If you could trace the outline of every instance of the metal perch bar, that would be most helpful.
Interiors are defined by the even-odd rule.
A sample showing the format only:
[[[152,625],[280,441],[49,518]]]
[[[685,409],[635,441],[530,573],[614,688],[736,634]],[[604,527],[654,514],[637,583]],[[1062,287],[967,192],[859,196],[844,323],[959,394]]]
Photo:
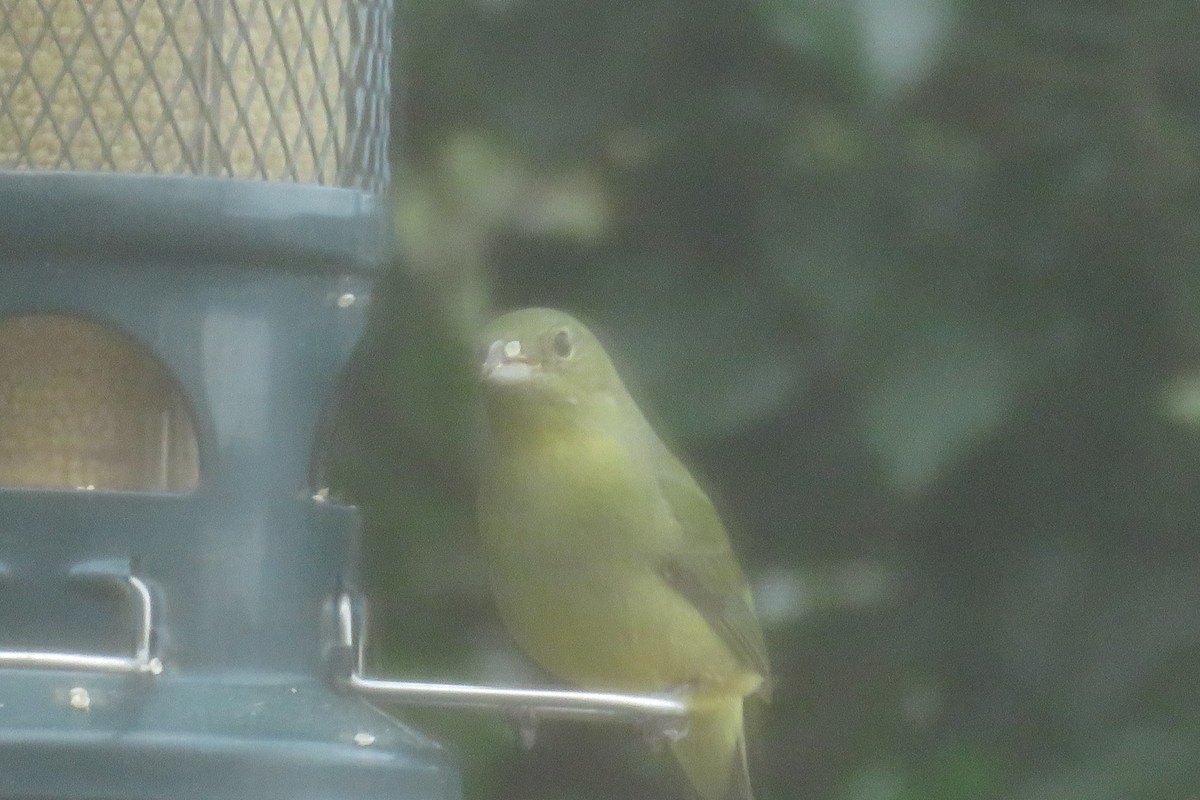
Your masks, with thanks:
[[[365,631],[365,614],[361,615],[356,635],[354,603],[349,594],[342,594],[338,601],[337,613],[341,644],[353,652],[352,667],[339,680],[347,688],[368,696],[397,703],[442,707],[452,707],[507,712],[524,719],[552,718],[652,723],[666,730],[680,727],[685,722],[688,712],[686,698],[683,694],[647,695],[554,689],[516,688],[458,684],[387,680],[364,675]]]
[[[133,575],[122,575],[119,579],[128,586],[132,597],[139,628],[135,645],[135,653],[131,656],[116,656],[75,653],[11,650],[0,650],[0,668],[34,668],[159,675],[163,670],[162,660],[154,655],[152,650],[153,612],[151,592],[145,582]],[[118,578],[101,571],[93,572],[87,569],[75,569],[72,574],[90,578]]]

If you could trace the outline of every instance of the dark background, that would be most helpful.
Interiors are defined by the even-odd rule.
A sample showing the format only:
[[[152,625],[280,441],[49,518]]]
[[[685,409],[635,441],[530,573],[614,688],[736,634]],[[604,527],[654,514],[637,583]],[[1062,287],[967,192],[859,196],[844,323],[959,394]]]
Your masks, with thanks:
[[[496,310],[533,304],[565,307],[593,323],[649,413],[712,490],[754,584],[776,676],[774,700],[753,715],[752,773],[761,800],[968,800],[1194,800],[1200,790],[1200,79],[1200,11],[1194,2],[888,0],[408,0],[398,14],[395,197],[399,246],[351,381],[339,480],[368,511],[367,579],[376,612],[376,669],[405,677],[515,683],[541,682],[499,630],[473,550],[473,477],[478,425],[469,344],[474,329]],[[682,797],[679,775],[630,728],[550,724],[526,753],[508,724],[483,714],[397,711],[459,753],[470,798]]]

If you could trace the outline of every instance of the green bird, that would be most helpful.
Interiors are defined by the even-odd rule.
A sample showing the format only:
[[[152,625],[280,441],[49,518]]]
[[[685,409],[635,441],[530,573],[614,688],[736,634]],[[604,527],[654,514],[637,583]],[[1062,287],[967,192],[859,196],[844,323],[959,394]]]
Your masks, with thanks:
[[[482,552],[501,619],[520,647],[550,674],[590,689],[632,692],[687,691],[691,708],[687,728],[671,748],[693,786],[703,800],[749,800],[752,796],[745,758],[743,698],[766,691],[770,666],[747,583],[715,508],[688,471],[657,436],[626,389],[603,346],[583,324],[561,311],[534,307],[502,315],[486,329],[481,344],[488,436],[478,500],[478,523]]]

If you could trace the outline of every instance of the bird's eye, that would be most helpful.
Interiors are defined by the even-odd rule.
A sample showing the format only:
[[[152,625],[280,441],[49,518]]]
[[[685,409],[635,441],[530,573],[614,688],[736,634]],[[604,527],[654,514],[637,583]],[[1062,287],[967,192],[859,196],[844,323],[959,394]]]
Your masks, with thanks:
[[[551,342],[552,349],[555,356],[565,359],[570,357],[573,351],[573,346],[570,334],[567,329],[559,329],[553,336]]]

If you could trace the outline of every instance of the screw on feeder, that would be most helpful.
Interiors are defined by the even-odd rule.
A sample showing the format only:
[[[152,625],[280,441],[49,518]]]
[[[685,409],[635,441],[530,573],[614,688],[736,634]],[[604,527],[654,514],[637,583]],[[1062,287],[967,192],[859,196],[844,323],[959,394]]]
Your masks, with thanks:
[[[91,706],[91,700],[90,695],[87,689],[83,687],[72,687],[68,693],[68,702],[71,707],[78,710],[89,710]]]

